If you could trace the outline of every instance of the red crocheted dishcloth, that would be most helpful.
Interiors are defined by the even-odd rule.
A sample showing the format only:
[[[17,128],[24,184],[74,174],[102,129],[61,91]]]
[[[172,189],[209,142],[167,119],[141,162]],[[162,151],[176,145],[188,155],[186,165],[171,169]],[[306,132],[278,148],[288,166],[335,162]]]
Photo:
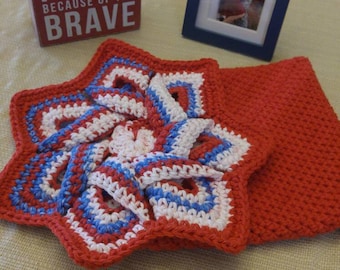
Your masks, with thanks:
[[[156,238],[181,239],[182,243],[196,242],[200,246],[210,246],[229,252],[238,252],[245,247],[249,234],[249,214],[247,184],[250,175],[264,164],[273,144],[266,132],[256,131],[235,119],[224,106],[225,90],[220,79],[220,72],[216,61],[207,59],[195,61],[163,61],[139,49],[117,40],[108,40],[102,44],[86,68],[77,78],[65,83],[20,92],[13,97],[10,108],[12,131],[16,144],[16,152],[0,174],[0,218],[26,225],[48,226],[59,239],[74,260],[85,267],[104,267],[116,262]]]
[[[164,61],[134,47],[117,40],[108,40],[98,50],[86,69],[74,80],[59,85],[19,92],[12,100],[10,113],[13,133],[16,143],[16,153],[0,174],[0,218],[23,224],[50,227],[76,262],[87,267],[105,267],[123,258],[138,248],[173,249],[188,247],[213,247],[229,252],[239,252],[246,245],[308,236],[331,231],[340,227],[340,125],[319,84],[307,58],[296,58],[264,66],[230,69],[219,69],[215,61],[207,59],[195,61]]]
[[[247,124],[259,131],[268,130],[274,138],[274,148],[265,165],[250,177],[248,188],[250,215],[250,227],[249,244],[261,244],[265,242],[310,237],[323,233],[330,232],[340,228],[340,123],[335,113],[324,94],[309,60],[303,56],[275,63],[261,66],[229,69],[225,68],[220,70],[220,76],[225,88],[224,108],[236,118],[238,122]],[[152,249],[172,249],[183,248],[183,243],[178,243],[177,240],[165,238],[156,240],[148,245]],[[187,243],[186,247],[196,247],[197,243]]]
[[[251,222],[249,244],[260,244],[264,242],[314,236],[318,234],[332,231],[340,227],[340,123],[335,113],[324,94],[309,60],[303,57],[292,59],[264,66],[230,69],[222,69],[220,73],[225,89],[224,105],[237,120],[250,125],[259,130],[269,130],[275,140],[273,151],[265,166],[251,177],[248,188]]]

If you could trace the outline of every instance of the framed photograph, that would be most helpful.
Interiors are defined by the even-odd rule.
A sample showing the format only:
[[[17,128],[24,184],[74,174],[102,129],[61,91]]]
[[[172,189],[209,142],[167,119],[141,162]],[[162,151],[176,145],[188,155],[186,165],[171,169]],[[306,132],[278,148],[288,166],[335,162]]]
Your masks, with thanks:
[[[188,0],[185,15],[182,32],[184,37],[233,51],[264,60],[270,61],[273,55],[288,5],[289,0]]]

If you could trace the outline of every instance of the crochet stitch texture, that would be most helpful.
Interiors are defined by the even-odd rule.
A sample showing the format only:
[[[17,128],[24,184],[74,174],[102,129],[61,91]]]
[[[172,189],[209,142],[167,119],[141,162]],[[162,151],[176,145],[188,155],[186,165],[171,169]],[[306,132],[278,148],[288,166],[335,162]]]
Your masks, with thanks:
[[[319,234],[333,231],[340,228],[340,124],[338,118],[324,94],[309,60],[303,57],[298,57],[272,64],[253,67],[233,68],[226,68],[220,69],[220,74],[224,87],[223,107],[232,114],[238,125],[242,123],[262,132],[268,131],[272,135],[274,142],[272,150],[265,165],[250,176],[248,183],[248,194],[250,217],[250,222],[248,244],[261,244],[266,242],[311,237]],[[182,242],[174,239],[164,238],[153,240],[147,247],[157,250],[196,247],[198,243]]]
[[[209,58],[196,61],[164,61],[132,46],[116,40],[108,40],[102,44],[85,70],[75,79],[65,83],[20,92],[13,97],[10,110],[13,135],[16,143],[16,152],[0,175],[0,217],[16,223],[49,227],[59,239],[75,262],[86,267],[104,267],[116,262],[136,249],[145,247],[155,239],[182,239],[183,243],[197,242],[198,246],[210,246],[229,252],[239,252],[245,247],[249,233],[249,212],[247,190],[247,181],[251,174],[265,163],[272,145],[268,135],[255,132],[249,126],[236,122],[223,106],[224,90],[220,80],[218,64]]]
[[[310,236],[340,228],[340,128],[339,121],[322,91],[308,59],[300,57],[273,64],[246,68],[220,69],[215,60],[205,59],[194,61],[164,61],[119,40],[108,40],[102,44],[88,65],[78,77],[68,82],[20,92],[13,97],[10,109],[12,131],[16,145],[16,152],[0,174],[0,218],[22,224],[48,227],[58,238],[75,262],[87,268],[107,267],[138,249],[147,248],[156,250],[201,247],[211,247],[234,253],[241,251],[246,245]]]

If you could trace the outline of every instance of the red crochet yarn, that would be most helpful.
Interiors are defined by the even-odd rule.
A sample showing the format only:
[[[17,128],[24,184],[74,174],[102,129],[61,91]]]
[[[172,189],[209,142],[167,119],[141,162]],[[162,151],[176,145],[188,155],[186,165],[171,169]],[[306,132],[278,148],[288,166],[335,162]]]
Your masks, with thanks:
[[[60,240],[72,258],[78,263],[86,267],[104,267],[116,262],[156,238],[182,239],[183,243],[196,242],[200,246],[210,246],[229,252],[238,252],[245,247],[249,233],[249,211],[247,193],[247,180],[252,173],[264,164],[271,147],[271,141],[265,133],[255,132],[245,125],[234,120],[230,114],[224,113],[223,102],[224,89],[221,84],[217,62],[207,59],[196,61],[163,61],[152,56],[148,53],[117,40],[109,40],[100,46],[96,54],[84,71],[74,80],[57,85],[19,92],[13,97],[10,110],[13,135],[16,143],[16,152],[0,175],[0,217],[21,224],[47,226]]]
[[[275,141],[273,151],[265,166],[254,174],[249,181],[248,189],[251,221],[249,244],[260,244],[264,242],[313,236],[318,234],[332,231],[340,227],[340,122],[325,96],[321,88],[310,63],[307,58],[300,57],[273,64],[256,67],[229,69],[222,69],[220,73],[225,89],[224,107],[239,121],[251,125],[259,131],[266,130],[270,131]]]
[[[238,122],[250,125],[257,130],[262,132],[266,130],[271,133],[275,141],[273,150],[265,165],[250,177],[248,187],[250,214],[250,227],[249,244],[260,244],[270,241],[286,240],[304,237],[311,237],[319,234],[333,231],[340,228],[340,128],[339,121],[322,90],[309,60],[303,57],[299,57],[268,65],[220,70],[220,76],[225,88],[224,109],[235,117]],[[158,239],[148,245],[152,249],[175,249],[179,247],[183,248],[184,244],[172,239]],[[196,247],[197,243],[186,243],[186,247]]]
[[[340,128],[339,121],[324,95],[307,58],[296,58],[264,66],[230,69],[219,69],[215,60],[204,59],[196,61],[164,61],[121,41],[109,40],[102,44],[84,71],[75,79],[58,85],[20,92],[13,97],[10,110],[13,135],[16,143],[16,152],[0,174],[0,218],[23,224],[49,227],[59,239],[75,262],[86,267],[104,267],[114,263],[140,248],[161,249],[176,249],[186,247],[213,247],[229,252],[240,252],[246,245],[309,236],[334,230],[340,227]]]

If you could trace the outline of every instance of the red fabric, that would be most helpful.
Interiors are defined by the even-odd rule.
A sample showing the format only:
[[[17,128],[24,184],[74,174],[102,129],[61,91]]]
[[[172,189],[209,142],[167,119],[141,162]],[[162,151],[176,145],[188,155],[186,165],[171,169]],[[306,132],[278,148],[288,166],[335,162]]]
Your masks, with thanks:
[[[84,71],[72,81],[58,85],[18,93],[11,102],[11,119],[14,138],[16,142],[16,153],[0,175],[0,217],[10,221],[30,225],[48,226],[63,244],[71,257],[78,263],[87,267],[104,267],[118,261],[137,249],[146,247],[154,250],[199,247],[213,247],[229,252],[240,252],[247,244],[260,244],[265,242],[299,238],[332,231],[340,227],[340,124],[318,82],[309,60],[301,57],[263,66],[228,69],[219,69],[216,62],[212,60],[186,61],[163,61],[137,48],[116,40],[108,40],[99,49]],[[231,190],[227,197],[231,199],[230,221],[222,231],[162,216],[155,220],[151,212],[151,219],[143,222],[143,229],[117,249],[104,253],[89,250],[80,236],[68,225],[73,222],[65,218],[65,211],[70,211],[80,220],[84,230],[100,242],[115,242],[114,235],[100,234],[82,218],[81,201],[76,200],[83,191],[77,174],[70,178],[70,185],[65,187],[65,196],[58,201],[38,199],[39,186],[33,182],[42,175],[44,160],[49,161],[53,153],[39,140],[44,139],[39,129],[42,111],[61,99],[65,103],[76,100],[75,96],[89,85],[110,58],[130,59],[127,65],[140,68],[134,61],[150,68],[156,74],[187,74],[191,72],[202,73],[204,80],[202,87],[202,102],[205,113],[202,117],[209,118],[241,137],[247,139],[251,146],[246,155],[223,176],[224,188]],[[175,87],[169,91],[184,110],[188,109],[188,97],[183,89]],[[214,148],[218,141],[201,137],[199,147],[191,152],[191,157],[200,158],[204,152],[201,147]],[[82,160],[87,147],[85,142],[84,147],[79,147],[80,155],[72,157],[73,165]],[[62,168],[54,176],[52,187],[57,188]],[[163,121],[159,115],[148,120],[151,126]],[[73,172],[82,176],[84,172],[83,166],[75,166]],[[65,125],[74,118],[61,120],[56,125],[61,129]],[[59,149],[64,140],[62,136],[51,145]],[[134,186],[128,186],[138,198],[144,198]],[[157,115],[150,104],[151,116]],[[31,111],[37,103],[40,109]],[[63,205],[64,199],[69,201],[69,205]],[[146,68],[139,71],[149,74]],[[120,186],[129,184],[122,180]],[[91,106],[93,100],[86,100]],[[120,69],[122,64],[114,64]],[[110,171],[103,167],[102,172]]]
[[[272,135],[274,142],[274,148],[265,165],[251,176],[248,183],[248,193],[250,217],[250,231],[248,244],[260,244],[268,242],[314,236],[318,234],[334,231],[340,227],[340,126],[339,121],[323,92],[309,60],[303,56],[268,65],[220,70],[221,80],[224,86],[224,103],[225,113],[233,115],[239,124],[243,123],[250,126],[259,132],[267,131]],[[149,244],[149,248],[158,250],[166,248],[173,249],[185,246],[177,240],[158,239]],[[185,243],[187,248],[198,247],[197,243]]]
[[[308,59],[302,57],[262,66],[221,70],[221,79],[225,88],[225,109],[239,120],[252,126],[259,131],[268,130],[274,139],[274,149],[265,166],[251,177],[248,186],[250,213],[250,234],[249,243],[254,244],[285,239],[291,239],[314,235],[331,231],[340,227],[340,125],[336,115],[325,96]]]
[[[216,61],[209,59],[193,61],[164,61],[121,41],[109,40],[102,44],[89,64],[79,76],[69,82],[20,92],[13,97],[10,108],[12,131],[16,144],[16,153],[0,174],[0,218],[23,224],[46,226],[57,236],[75,262],[86,267],[103,267],[113,264],[154,239],[182,239],[183,244],[195,242],[200,246],[210,246],[227,252],[238,253],[246,247],[249,231],[249,211],[247,193],[247,182],[251,174],[265,163],[273,143],[265,132],[258,132],[233,119],[232,115],[222,114],[223,90]],[[153,132],[151,136],[156,138],[151,150],[125,158],[126,153],[112,151],[105,143],[117,142],[118,138],[111,135],[118,129],[128,124],[137,134],[142,129]],[[115,211],[120,215],[109,216],[112,212],[105,202],[105,194],[120,206]],[[189,123],[209,123],[200,134],[195,135],[200,126]],[[136,106],[137,102],[148,112],[144,116]],[[149,175],[153,182],[142,185],[144,175],[147,180]],[[114,96],[116,100],[111,104],[102,103]],[[181,149],[176,153],[172,145]],[[147,83],[142,82],[146,75]],[[119,104],[117,96],[122,97]],[[131,91],[125,90],[132,85]],[[184,149],[188,154],[181,154]]]

